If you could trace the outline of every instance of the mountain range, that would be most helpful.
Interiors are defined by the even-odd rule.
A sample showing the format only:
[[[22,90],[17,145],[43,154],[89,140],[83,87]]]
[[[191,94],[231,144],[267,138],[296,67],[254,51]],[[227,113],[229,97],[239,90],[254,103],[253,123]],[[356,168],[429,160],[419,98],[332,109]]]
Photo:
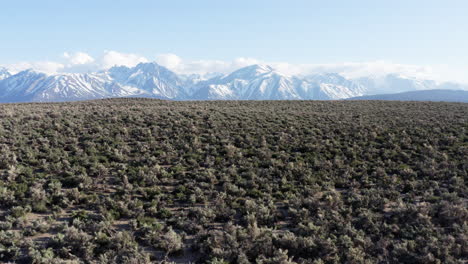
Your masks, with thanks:
[[[34,102],[69,101],[118,97],[145,97],[174,100],[338,100],[368,95],[411,91],[441,89],[466,90],[468,87],[455,83],[438,83],[434,81],[407,77],[396,74],[390,74],[378,77],[372,76],[353,79],[346,78],[338,73],[325,73],[302,76],[287,75],[267,65],[254,65],[239,69],[229,74],[219,74],[215,73],[204,76],[195,74],[189,75],[178,74],[156,63],[139,63],[136,67],[117,66],[104,71],[89,73],[70,73],[48,74],[32,70],[26,70],[13,74],[5,68],[0,68],[0,102]]]

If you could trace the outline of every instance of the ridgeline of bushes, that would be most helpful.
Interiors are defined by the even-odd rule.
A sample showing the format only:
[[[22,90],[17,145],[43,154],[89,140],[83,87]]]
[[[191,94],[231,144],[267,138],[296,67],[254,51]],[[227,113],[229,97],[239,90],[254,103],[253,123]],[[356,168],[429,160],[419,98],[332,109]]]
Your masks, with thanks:
[[[304,101],[210,102],[170,102],[146,99],[113,99],[85,102],[38,104],[0,104],[0,262],[35,263],[159,263],[169,262],[286,264],[300,263],[466,263],[468,259],[468,189],[466,184],[468,167],[468,104],[447,103],[354,101],[338,102]]]

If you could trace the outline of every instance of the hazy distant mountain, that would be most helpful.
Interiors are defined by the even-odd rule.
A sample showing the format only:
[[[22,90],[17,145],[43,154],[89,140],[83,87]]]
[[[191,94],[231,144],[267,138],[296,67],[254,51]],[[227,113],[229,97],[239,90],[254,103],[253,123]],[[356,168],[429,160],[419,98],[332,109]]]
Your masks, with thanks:
[[[112,97],[146,97],[176,100],[332,100],[343,99],[365,95],[403,92],[410,91],[440,89],[446,89],[459,90],[467,87],[455,83],[444,83],[440,84],[430,80],[423,80],[392,74],[381,77],[368,77],[352,80],[335,73],[327,73],[304,76],[293,76],[284,74],[267,65],[254,65],[239,69],[229,74],[221,74],[213,73],[205,75],[179,75],[166,68],[155,63],[141,63],[134,67],[114,67],[102,72],[80,74],[76,73],[68,74],[56,74],[50,75],[32,70],[28,70],[12,75],[6,69],[0,68],[0,102],[56,101],[81,100]]]
[[[373,95],[363,96],[350,98],[347,100],[386,100],[409,101],[434,101],[457,102],[463,102],[468,103],[468,91],[458,90],[445,90],[439,89],[437,90],[430,90],[414,91],[392,94]]]
[[[466,90],[468,86],[464,86],[460,84],[447,82],[443,83],[439,83],[432,80],[428,80],[420,79],[412,77],[404,76],[397,74],[389,74],[383,76],[375,77],[371,76],[367,77],[364,77],[354,80],[355,81],[365,87],[366,87],[365,94],[369,95],[380,94],[389,94],[405,92],[409,91],[428,90],[442,89],[461,90]]]

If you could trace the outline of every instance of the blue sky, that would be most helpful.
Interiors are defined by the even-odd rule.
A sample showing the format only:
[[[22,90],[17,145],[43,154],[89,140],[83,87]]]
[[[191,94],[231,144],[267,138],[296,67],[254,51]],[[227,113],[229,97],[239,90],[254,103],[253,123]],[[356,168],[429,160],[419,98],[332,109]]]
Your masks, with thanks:
[[[128,0],[82,0],[78,1],[34,0],[1,1],[0,22],[2,26],[0,46],[0,64],[6,65],[21,62],[56,61],[63,63],[64,52],[72,53],[83,52],[94,58],[102,57],[105,51],[114,51],[124,54],[133,53],[152,61],[162,54],[175,54],[185,61],[213,60],[230,61],[240,58],[251,58],[266,62],[286,62],[294,64],[313,64],[380,61],[412,65],[438,65],[462,68],[468,67],[468,1],[402,0],[385,1],[369,0],[316,1],[312,0],[238,0],[234,1],[210,0],[168,0],[164,1]]]

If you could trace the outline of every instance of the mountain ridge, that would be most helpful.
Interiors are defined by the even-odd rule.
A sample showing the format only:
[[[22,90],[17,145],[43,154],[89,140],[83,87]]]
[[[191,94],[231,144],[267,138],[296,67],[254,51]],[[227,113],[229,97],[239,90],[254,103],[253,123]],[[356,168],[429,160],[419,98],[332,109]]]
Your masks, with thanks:
[[[195,74],[189,75],[180,75],[154,62],[140,63],[133,67],[121,66],[116,66],[106,70],[88,73],[69,73],[47,74],[33,70],[26,70],[13,75],[6,69],[0,67],[0,102],[28,102],[69,101],[121,97],[144,97],[173,100],[336,100],[387,92],[399,92],[436,89],[442,87],[446,89],[454,88],[467,89],[463,85],[452,83],[438,84],[434,81],[403,77],[389,74],[382,78],[366,77],[355,79],[346,78],[338,73],[322,73],[303,76],[285,74],[268,65],[260,64],[251,65],[226,74],[218,74],[214,73],[204,76]]]

